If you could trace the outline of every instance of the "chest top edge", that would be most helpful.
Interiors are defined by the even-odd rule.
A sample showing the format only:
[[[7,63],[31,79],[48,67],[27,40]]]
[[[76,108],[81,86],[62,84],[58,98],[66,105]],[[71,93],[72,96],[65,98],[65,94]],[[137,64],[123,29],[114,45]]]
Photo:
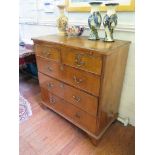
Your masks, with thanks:
[[[88,50],[94,52],[98,54],[105,55],[109,55],[116,52],[117,51],[116,49],[121,47],[124,46],[129,46],[131,42],[129,41],[116,40],[115,42],[105,42],[102,40],[92,41],[87,39],[87,37],[70,37],[70,38],[66,36],[49,35],[47,36],[43,36],[35,38],[32,38],[32,39],[35,44],[42,44],[55,45],[59,46],[68,47],[80,50]]]

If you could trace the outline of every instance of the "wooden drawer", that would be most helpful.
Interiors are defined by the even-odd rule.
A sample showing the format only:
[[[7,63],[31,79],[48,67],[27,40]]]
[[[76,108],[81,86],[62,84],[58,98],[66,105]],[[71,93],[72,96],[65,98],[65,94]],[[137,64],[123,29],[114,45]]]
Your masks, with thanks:
[[[68,37],[56,35],[47,35],[49,36],[44,36],[33,39],[35,46],[36,55],[38,68],[41,91],[42,99],[42,103],[46,106],[50,108],[54,111],[80,128],[88,134],[92,139],[93,143],[97,144],[103,135],[113,122],[117,119],[123,82],[127,60],[130,42],[126,41],[117,40],[112,43],[103,42],[102,40],[96,41],[92,41],[85,37]]]
[[[65,82],[78,88],[88,92],[96,96],[99,96],[100,82],[100,76],[93,74],[77,69],[64,65],[62,65],[56,62],[52,61],[48,61],[45,59],[37,57],[37,63],[39,72],[41,72],[55,78]]]
[[[41,72],[47,75],[58,78],[58,77],[61,78],[61,74],[60,67],[59,63],[54,62],[56,61],[51,61],[37,56],[36,55],[37,65],[39,72]]]
[[[66,116],[70,119],[79,124],[91,132],[95,133],[96,129],[96,118],[83,111],[75,106],[56,96],[51,93],[49,93],[46,89],[42,88],[41,89],[42,100],[44,101],[44,104],[51,108],[56,110],[62,114]]]
[[[98,54],[94,54],[93,52],[85,51],[85,52],[70,48],[66,47],[68,48],[63,47],[65,48],[62,48],[62,63],[79,68],[83,70],[87,70],[86,71],[100,75],[101,74],[102,64],[102,56]]]
[[[44,88],[49,90],[52,93],[62,98],[68,102],[69,102],[80,108],[90,114],[94,116],[96,116],[97,112],[98,102],[98,98],[88,94],[75,88],[68,85],[64,83],[49,77],[41,73],[39,73],[39,80],[40,86]]]
[[[51,59],[56,61],[60,61],[60,48],[56,47],[57,46],[43,45],[35,44],[34,48],[35,50],[36,55],[41,57]]]

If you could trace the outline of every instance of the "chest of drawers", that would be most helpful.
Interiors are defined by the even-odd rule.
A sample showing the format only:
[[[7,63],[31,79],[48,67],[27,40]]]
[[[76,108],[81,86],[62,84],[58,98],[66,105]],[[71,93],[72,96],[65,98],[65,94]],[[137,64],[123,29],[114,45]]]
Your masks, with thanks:
[[[127,59],[130,42],[117,40],[117,41],[110,43],[106,43],[102,41],[91,41],[84,37],[74,38],[69,38],[61,36],[54,35],[42,36],[44,37],[33,38],[34,44],[34,48],[36,55],[37,64],[39,73],[38,72],[42,99],[42,104],[48,107],[87,133],[91,138],[93,143],[97,143],[104,133],[116,118],[117,118],[121,92]]]

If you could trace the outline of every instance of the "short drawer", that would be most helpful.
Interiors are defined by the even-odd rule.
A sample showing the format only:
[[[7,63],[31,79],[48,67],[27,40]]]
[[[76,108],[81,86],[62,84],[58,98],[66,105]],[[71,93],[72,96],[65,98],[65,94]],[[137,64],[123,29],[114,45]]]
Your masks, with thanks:
[[[38,69],[38,71],[50,76],[55,77],[56,77],[60,78],[61,76],[60,66],[59,63],[54,62],[56,61],[51,61],[40,57],[36,56],[37,65]]]
[[[68,85],[63,82],[56,80],[45,75],[41,73],[39,73],[39,80],[40,86],[46,89],[52,93],[62,98],[68,102],[69,102],[80,108],[90,114],[96,117],[98,105],[98,98],[94,96],[88,94],[75,88]]]
[[[100,76],[83,71],[66,65],[61,65],[61,64],[54,61],[48,61],[45,59],[38,57],[37,58],[37,63],[39,72],[41,72],[45,74],[55,78],[66,83],[74,86],[96,96],[99,96],[100,84]]]
[[[54,46],[46,45],[35,44],[34,48],[36,55],[41,57],[51,59],[56,61],[60,61],[60,48],[57,47],[53,45]]]
[[[50,93],[45,89],[41,88],[41,90],[42,100],[43,100],[45,105],[46,105],[52,109],[54,109],[60,113],[66,116],[67,116],[68,119],[72,120],[80,125],[91,132],[95,133],[96,129],[96,118],[83,111],[75,106],[56,96],[51,93]]]
[[[94,73],[99,75],[101,74],[102,64],[102,56],[98,54],[91,52],[85,52],[78,50],[70,48],[66,47],[68,48],[63,47],[65,48],[62,48],[62,63],[75,67],[80,69],[85,70],[89,72]]]

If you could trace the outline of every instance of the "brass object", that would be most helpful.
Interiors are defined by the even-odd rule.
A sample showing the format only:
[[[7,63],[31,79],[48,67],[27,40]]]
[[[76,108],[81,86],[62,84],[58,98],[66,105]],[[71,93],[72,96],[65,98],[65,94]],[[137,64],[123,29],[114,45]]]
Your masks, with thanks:
[[[52,83],[48,83],[47,85],[48,89],[50,89],[55,85]]]
[[[85,64],[86,63],[82,61],[82,55],[80,54],[76,54],[75,58],[75,62],[78,67],[84,66]]]
[[[49,57],[51,54],[49,50],[48,49],[44,49],[42,52],[42,55],[46,57]]]
[[[48,71],[52,72],[53,71],[51,67],[48,66],[47,69]]]
[[[75,75],[73,78],[76,83],[78,84],[82,82],[84,81],[82,79],[78,79]]]
[[[60,85],[60,88],[64,88],[64,84],[62,82]]]
[[[73,96],[73,98],[74,98],[76,102],[80,102],[81,98],[78,96]]]
[[[75,116],[78,118],[80,118],[80,112],[76,112]]]
[[[52,95],[50,98],[50,103],[52,103],[52,104],[56,102],[56,100]]]
[[[60,67],[61,72],[62,71],[64,70],[64,66],[62,64]]]

